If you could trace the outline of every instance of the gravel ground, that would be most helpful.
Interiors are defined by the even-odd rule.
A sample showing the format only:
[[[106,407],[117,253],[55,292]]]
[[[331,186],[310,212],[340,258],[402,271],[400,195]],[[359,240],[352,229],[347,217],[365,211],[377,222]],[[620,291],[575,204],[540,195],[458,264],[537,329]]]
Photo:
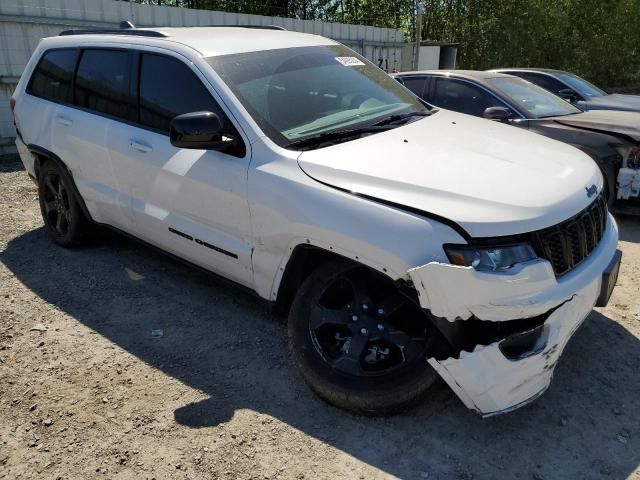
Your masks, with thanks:
[[[469,411],[446,389],[406,415],[383,419],[359,418],[328,406],[312,396],[288,361],[284,319],[272,315],[264,301],[112,233],[106,233],[87,247],[73,251],[61,250],[46,238],[38,209],[36,189],[16,160],[0,160],[0,479],[91,479],[95,478],[176,479],[385,479],[390,478],[427,479],[640,479],[640,294],[640,220],[619,218],[624,259],[619,283],[608,308],[595,310],[568,345],[549,391],[531,405],[510,414],[483,420]]]

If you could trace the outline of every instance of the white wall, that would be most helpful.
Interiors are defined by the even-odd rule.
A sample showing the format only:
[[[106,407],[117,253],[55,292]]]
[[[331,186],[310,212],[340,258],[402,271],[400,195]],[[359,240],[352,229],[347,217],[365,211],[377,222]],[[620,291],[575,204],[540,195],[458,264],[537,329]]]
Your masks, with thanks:
[[[404,38],[401,30],[365,26],[230,13],[160,6],[155,6],[112,0],[0,0],[0,154],[13,151],[12,139],[15,135],[8,106],[9,98],[14,87],[39,39],[56,35],[62,30],[86,27],[115,27],[123,20],[131,20],[138,26],[199,26],[228,24],[269,25],[283,26],[289,30],[318,34],[332,38],[349,46],[389,72],[403,69]]]
[[[417,70],[430,70],[439,68],[440,54],[440,46],[421,46],[419,56],[418,66]]]

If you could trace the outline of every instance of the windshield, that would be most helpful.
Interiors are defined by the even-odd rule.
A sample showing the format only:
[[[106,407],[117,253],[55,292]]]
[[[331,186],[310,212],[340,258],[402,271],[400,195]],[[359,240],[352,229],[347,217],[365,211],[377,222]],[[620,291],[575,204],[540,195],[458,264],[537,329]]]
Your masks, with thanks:
[[[579,93],[585,97],[589,98],[600,97],[606,95],[606,92],[591,84],[585,80],[572,74],[563,72],[561,73],[557,73],[558,78],[568,84]]]
[[[540,118],[558,116],[564,116],[582,112],[566,101],[535,85],[516,77],[509,78],[492,78],[488,80],[494,87],[512,100],[514,104],[524,112],[528,118]]]
[[[212,57],[206,59],[234,93],[261,128],[274,142],[283,147],[330,132],[351,131],[378,123],[389,116],[404,115],[412,119],[419,119],[411,113],[428,112],[427,107],[413,94],[383,71],[343,45],[303,47],[252,52]]]

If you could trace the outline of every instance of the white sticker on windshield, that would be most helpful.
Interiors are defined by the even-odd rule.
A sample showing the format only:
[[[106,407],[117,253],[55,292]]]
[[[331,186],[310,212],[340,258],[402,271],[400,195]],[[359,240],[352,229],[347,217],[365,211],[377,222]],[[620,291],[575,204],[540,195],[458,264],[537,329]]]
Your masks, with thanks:
[[[366,65],[362,61],[355,57],[335,57],[336,60],[340,63],[345,66],[357,66]]]

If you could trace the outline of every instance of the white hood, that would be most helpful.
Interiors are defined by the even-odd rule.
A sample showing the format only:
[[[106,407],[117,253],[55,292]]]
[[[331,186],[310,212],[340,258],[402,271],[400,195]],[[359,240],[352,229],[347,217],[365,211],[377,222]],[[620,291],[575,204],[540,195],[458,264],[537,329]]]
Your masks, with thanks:
[[[441,109],[436,114],[404,126],[356,140],[302,153],[298,160],[303,171],[312,178],[335,187],[428,212],[455,222],[473,237],[499,236],[530,232],[559,223],[583,209],[595,198],[587,196],[586,188],[594,184],[602,191],[602,177],[597,166],[590,157],[573,147],[521,129]]]

